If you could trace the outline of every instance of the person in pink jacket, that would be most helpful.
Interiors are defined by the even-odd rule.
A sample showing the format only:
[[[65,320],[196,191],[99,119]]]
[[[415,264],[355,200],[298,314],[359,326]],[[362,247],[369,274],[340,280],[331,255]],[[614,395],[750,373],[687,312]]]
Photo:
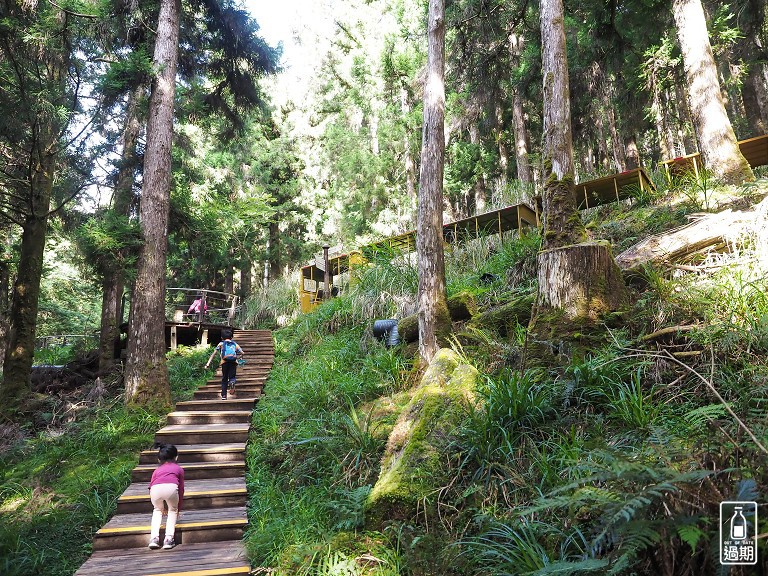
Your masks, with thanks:
[[[178,452],[177,448],[171,444],[160,444],[158,454],[158,460],[160,464],[155,470],[152,475],[149,487],[151,501],[154,508],[152,516],[149,549],[160,549],[160,529],[164,508],[167,504],[168,511],[163,549],[171,549],[176,546],[175,537],[175,528],[182,505],[184,490],[184,469],[177,464]]]

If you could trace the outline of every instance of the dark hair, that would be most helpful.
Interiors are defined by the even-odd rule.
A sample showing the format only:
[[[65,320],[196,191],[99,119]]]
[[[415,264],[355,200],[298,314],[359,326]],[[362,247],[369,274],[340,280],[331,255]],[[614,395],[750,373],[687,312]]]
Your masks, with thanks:
[[[233,333],[232,329],[226,328],[222,330],[221,335],[222,340],[231,339],[233,335]]]
[[[158,455],[158,459],[160,463],[164,463],[168,461],[174,460],[178,455],[178,451],[175,445],[171,444],[156,444],[156,447],[159,447]]]

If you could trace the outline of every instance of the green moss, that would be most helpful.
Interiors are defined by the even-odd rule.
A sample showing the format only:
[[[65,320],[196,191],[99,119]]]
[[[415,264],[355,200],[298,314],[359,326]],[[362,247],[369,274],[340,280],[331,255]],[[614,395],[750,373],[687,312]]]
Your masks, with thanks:
[[[390,522],[409,520],[415,515],[418,506],[426,504],[435,487],[442,484],[444,472],[442,463],[447,445],[447,440],[465,416],[467,402],[473,398],[478,375],[474,367],[461,363],[457,354],[450,349],[440,349],[427,369],[419,387],[390,434],[378,481],[370,493],[366,508],[366,527],[377,529]]]
[[[469,319],[477,313],[477,305],[474,296],[470,293],[466,291],[462,291],[448,298],[447,303],[448,309],[450,316],[453,321],[460,321]]]
[[[403,342],[409,343],[418,341],[418,315],[416,314],[405,317],[398,322],[398,333]]]
[[[505,304],[478,314],[470,321],[469,326],[481,329],[490,329],[505,336],[511,333],[518,324],[523,325],[527,325],[531,317],[532,308],[535,298],[532,294],[515,299]]]

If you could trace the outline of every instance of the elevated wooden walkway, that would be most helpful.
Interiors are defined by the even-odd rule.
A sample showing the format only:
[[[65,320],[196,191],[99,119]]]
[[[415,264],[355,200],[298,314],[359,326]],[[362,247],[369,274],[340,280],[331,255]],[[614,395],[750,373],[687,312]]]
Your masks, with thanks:
[[[179,451],[178,463],[185,469],[185,496],[175,535],[177,546],[171,550],[151,550],[147,548],[152,510],[148,487],[152,472],[157,467],[156,450],[145,450],[140,454],[138,466],[132,471],[132,483],[119,498],[115,515],[94,537],[92,556],[76,571],[75,576],[102,576],[113,574],[124,576],[224,576],[249,574],[251,570],[241,540],[247,524],[245,470],[245,451],[253,407],[261,395],[274,358],[274,347],[270,331],[236,331],[235,338],[245,352],[247,363],[238,367],[236,391],[225,401],[220,400],[220,376],[211,379],[194,393],[193,400],[176,403],[176,409],[168,415],[167,425],[156,433],[156,441],[175,443]],[[160,535],[164,538],[164,523]]]
[[[752,168],[768,165],[768,135],[764,135],[738,141],[740,151]],[[700,153],[696,152],[685,156],[678,157],[662,162],[669,180],[674,176],[691,172],[698,178],[702,162]]]

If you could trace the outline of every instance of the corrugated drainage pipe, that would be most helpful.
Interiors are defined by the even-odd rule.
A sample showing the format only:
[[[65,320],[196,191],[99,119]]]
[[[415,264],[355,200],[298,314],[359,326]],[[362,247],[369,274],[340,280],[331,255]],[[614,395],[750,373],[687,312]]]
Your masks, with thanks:
[[[373,326],[373,335],[379,340],[384,342],[387,347],[391,347],[400,343],[400,340],[397,325],[398,321],[395,319],[384,319],[382,320],[375,320]]]

